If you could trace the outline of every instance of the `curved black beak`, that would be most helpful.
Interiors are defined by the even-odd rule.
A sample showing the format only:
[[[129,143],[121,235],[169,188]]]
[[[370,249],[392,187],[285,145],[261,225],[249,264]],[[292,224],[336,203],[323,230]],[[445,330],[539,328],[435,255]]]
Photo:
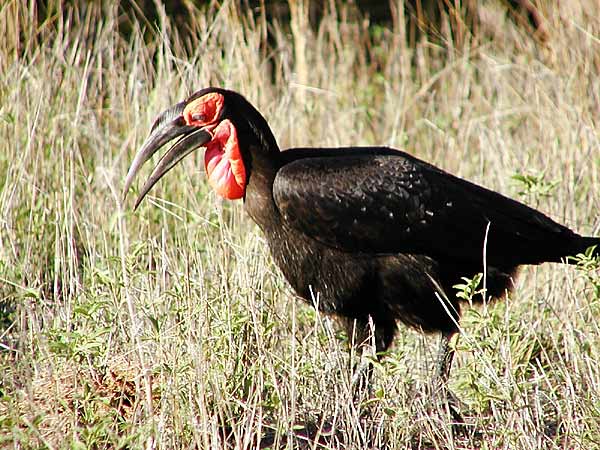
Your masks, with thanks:
[[[206,130],[193,126],[186,125],[182,113],[187,102],[181,102],[163,112],[154,123],[150,134],[135,156],[125,180],[123,195],[124,200],[133,181],[143,164],[151,158],[153,154],[166,144],[177,137],[182,136],[162,157],[145,183],[136,201],[134,209],[136,209],[145,196],[156,183],[181,160],[195,149],[201,147],[212,139],[212,135]]]

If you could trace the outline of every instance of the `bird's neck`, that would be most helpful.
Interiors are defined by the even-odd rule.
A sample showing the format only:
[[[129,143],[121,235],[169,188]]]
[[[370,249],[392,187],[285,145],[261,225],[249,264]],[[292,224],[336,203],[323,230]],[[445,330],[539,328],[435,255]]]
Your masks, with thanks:
[[[253,152],[252,165],[246,188],[244,205],[247,212],[263,231],[275,220],[279,217],[279,213],[274,202],[273,195],[273,185],[275,177],[281,165],[281,161],[277,154],[268,154],[260,152]]]

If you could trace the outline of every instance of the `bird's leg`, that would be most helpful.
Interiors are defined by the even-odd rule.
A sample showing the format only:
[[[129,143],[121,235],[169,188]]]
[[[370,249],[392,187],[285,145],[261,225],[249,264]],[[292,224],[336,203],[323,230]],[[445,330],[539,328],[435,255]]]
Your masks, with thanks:
[[[360,352],[360,360],[353,372],[351,382],[351,386],[355,400],[362,391],[367,388],[371,388],[371,379],[373,371],[373,360],[376,356],[375,334],[373,322],[370,318],[367,322],[359,321],[352,321],[348,323],[347,328],[352,347],[357,348]]]
[[[352,378],[352,387],[355,399],[358,398],[358,395],[367,387],[369,395],[372,391],[372,385],[371,380],[374,369],[374,361],[378,360],[381,356],[390,346],[393,340],[396,330],[396,324],[395,320],[387,318],[383,319],[369,316],[367,318],[354,320],[346,322],[346,327],[352,346],[360,348],[360,362],[355,368]]]
[[[446,404],[449,412],[457,423],[465,423],[459,411],[460,400],[448,388],[448,383],[451,367],[455,352],[454,347],[451,342],[454,336],[456,336],[455,345],[460,335],[454,331],[442,332],[435,383],[435,387],[437,392]]]
[[[375,346],[369,343],[364,343],[360,345],[360,360],[356,367],[352,376],[351,384],[354,391],[362,393],[363,389],[372,387],[370,383],[373,371],[373,359],[375,356]]]
[[[438,358],[437,373],[436,371],[437,381],[439,386],[446,386],[449,378],[452,362],[454,357],[455,351],[451,343],[452,338],[456,335],[458,341],[458,334],[453,331],[449,332],[442,332]]]

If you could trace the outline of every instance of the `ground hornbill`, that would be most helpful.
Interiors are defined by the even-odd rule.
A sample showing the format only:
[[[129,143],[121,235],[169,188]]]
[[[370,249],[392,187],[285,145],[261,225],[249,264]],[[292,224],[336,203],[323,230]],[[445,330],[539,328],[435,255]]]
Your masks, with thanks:
[[[452,175],[398,150],[383,147],[295,148],[281,152],[265,118],[239,93],[208,87],[162,113],[155,122],[148,138],[134,158],[123,189],[126,194],[140,168],[156,151],[175,138],[179,138],[162,157],[139,194],[136,207],[156,182],[189,153],[198,148],[205,148],[205,167],[210,185],[226,199],[244,199],[245,210],[264,232],[274,260],[298,295],[321,310],[345,319],[350,330],[358,330],[357,343],[366,337],[372,322],[376,352],[382,352],[390,346],[399,321],[427,332],[442,332],[443,351],[439,370],[444,382],[447,377],[452,357],[447,341],[458,329],[460,306],[454,287],[462,278],[485,272],[485,287],[488,298],[502,296],[511,286],[518,265],[558,262],[600,243],[600,238],[582,237],[532,208]]]

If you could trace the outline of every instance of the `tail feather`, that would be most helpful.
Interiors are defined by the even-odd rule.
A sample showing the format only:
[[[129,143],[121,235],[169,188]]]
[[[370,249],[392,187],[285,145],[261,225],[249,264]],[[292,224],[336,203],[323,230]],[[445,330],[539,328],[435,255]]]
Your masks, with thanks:
[[[569,248],[562,257],[575,256],[579,254],[585,254],[589,248],[594,247],[593,251],[592,256],[600,257],[600,237],[583,237],[579,236],[573,240]],[[570,258],[567,259],[567,263],[574,263]]]

